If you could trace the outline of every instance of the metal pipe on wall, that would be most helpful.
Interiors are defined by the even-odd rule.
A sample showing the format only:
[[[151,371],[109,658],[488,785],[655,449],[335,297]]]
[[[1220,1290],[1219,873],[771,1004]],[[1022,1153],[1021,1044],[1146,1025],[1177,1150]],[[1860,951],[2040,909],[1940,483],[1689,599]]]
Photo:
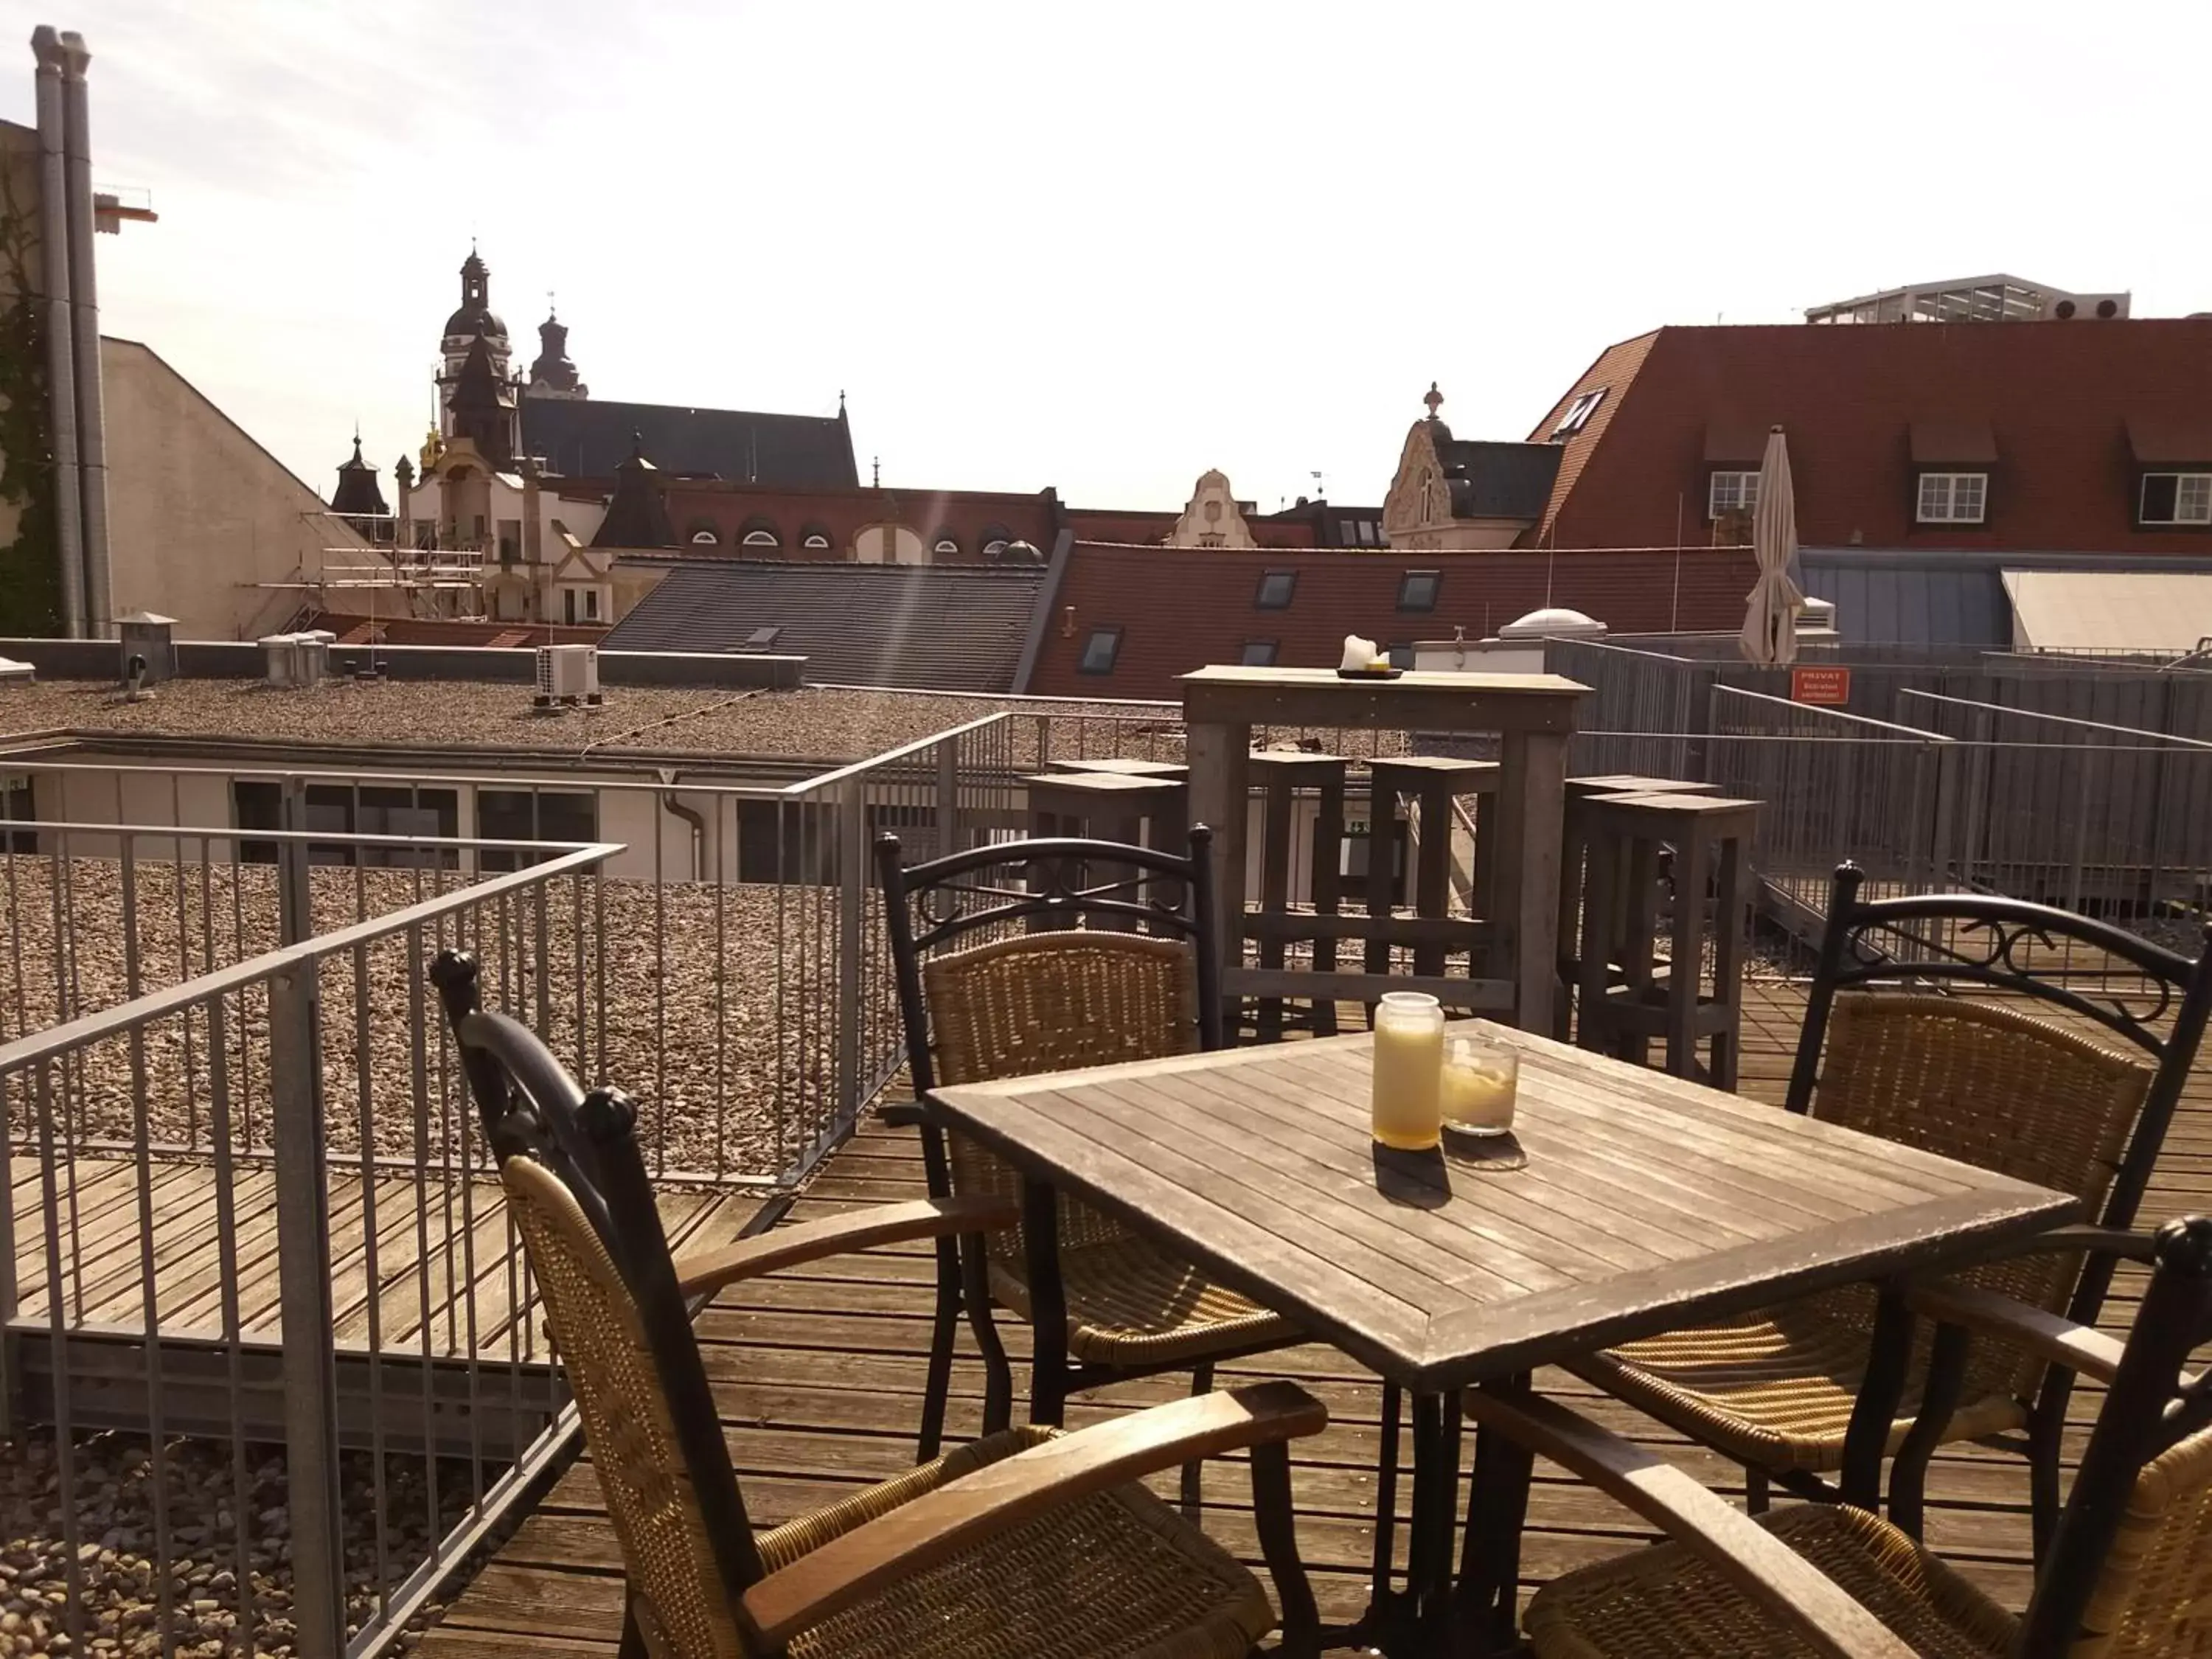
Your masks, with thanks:
[[[101,356],[95,270],[95,225],[89,155],[88,105],[86,71],[90,55],[80,33],[64,31],[58,37],[63,56],[62,100],[72,311],[75,323],[75,358],[87,633],[93,638],[113,637],[113,602],[108,534]]]
[[[36,58],[36,117],[40,167],[40,259],[46,301],[44,318],[54,480],[55,525],[64,637],[84,637],[86,612],[70,249],[67,225],[63,80],[64,49],[54,28],[40,25],[30,39]]]

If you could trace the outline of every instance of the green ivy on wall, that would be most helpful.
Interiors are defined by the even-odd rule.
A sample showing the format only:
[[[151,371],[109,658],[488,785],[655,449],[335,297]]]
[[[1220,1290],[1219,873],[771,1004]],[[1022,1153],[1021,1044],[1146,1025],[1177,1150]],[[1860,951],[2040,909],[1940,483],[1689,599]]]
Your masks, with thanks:
[[[0,545],[0,636],[57,635],[61,632],[59,565],[55,514],[55,477],[46,381],[45,308],[33,293],[33,219],[18,201],[15,172],[0,155],[0,501],[19,509],[14,539]]]

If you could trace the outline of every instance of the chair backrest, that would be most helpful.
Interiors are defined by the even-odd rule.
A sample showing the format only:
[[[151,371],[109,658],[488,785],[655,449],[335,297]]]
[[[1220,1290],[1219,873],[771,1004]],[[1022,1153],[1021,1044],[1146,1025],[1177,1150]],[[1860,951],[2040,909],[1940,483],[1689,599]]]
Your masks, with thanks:
[[[474,958],[441,951],[432,970],[548,1319],[624,1557],[633,1617],[655,1659],[739,1659],[750,1650],[738,1599],[763,1571],[651,1189],[634,1137],[635,1105],[617,1090],[582,1091],[532,1033],[510,1018],[482,1011]]]
[[[1838,867],[1786,1101],[1789,1109],[1831,1116],[1831,1094],[1872,1098],[1884,1086],[1907,1091],[1905,1111],[1918,1110],[1942,1085],[1937,1053],[2003,1079],[2010,1097],[1976,1086],[1961,1102],[1990,1107],[1996,1124],[2021,1123],[2005,1157],[2023,1159],[2018,1168],[1998,1158],[1996,1144],[1924,1142],[1932,1149],[2084,1194],[2108,1227],[2132,1224],[2212,1012],[2212,927],[2204,928],[2193,961],[2100,920],[2027,902],[1973,893],[1862,901],[1863,872],[1849,862]],[[2055,1016],[2075,1015],[2142,1056],[2151,1071],[2136,1105],[2126,1111],[2129,1085],[2101,1046],[2002,1006],[1971,1013],[1964,1002],[1940,1025],[1922,996],[1902,999],[1895,1014],[1878,1012],[1892,998],[1839,999],[1839,993],[1881,981],[1924,989],[1978,987],[2033,1000]],[[2092,1323],[2110,1280],[2112,1260],[2097,1255],[2082,1268],[2069,1308],[2076,1321]],[[2038,1136],[2081,1164],[2070,1177],[2054,1162],[2038,1175],[2028,1165]],[[1894,1066],[1860,1050],[1879,1036],[1916,1054]],[[1857,1124],[1897,1139],[1915,1139],[1893,1112],[1889,1127]],[[2094,975],[2078,986],[2069,967],[2077,951]],[[2111,1139],[2116,1114],[2128,1118],[2115,1147]],[[2062,1134],[2051,1126],[2079,1112],[2081,1119]],[[2112,976],[2134,981],[2114,991]]]
[[[1192,828],[1186,856],[1107,842],[1067,838],[1024,840],[963,851],[905,867],[896,836],[882,836],[876,848],[914,1091],[1220,1048],[1223,1029],[1208,828]],[[963,1138],[924,1133],[931,1176],[955,1191],[1018,1196],[1016,1176],[1003,1162]],[[1061,1243],[1071,1246],[1121,1237],[1125,1229],[1085,1206],[1061,1205]],[[1024,1243],[1015,1228],[992,1234],[988,1245],[997,1260],[1018,1261]]]
[[[2116,1377],[2106,1395],[2014,1649],[2023,1656],[2067,1655],[2069,1659],[2150,1659],[2207,1652],[2211,1638],[2203,1609],[2212,1595],[2212,1387],[2203,1375],[2183,1376],[2192,1350],[2212,1339],[2212,1219],[2198,1217],[2167,1224],[2156,1237],[2154,1269]]]

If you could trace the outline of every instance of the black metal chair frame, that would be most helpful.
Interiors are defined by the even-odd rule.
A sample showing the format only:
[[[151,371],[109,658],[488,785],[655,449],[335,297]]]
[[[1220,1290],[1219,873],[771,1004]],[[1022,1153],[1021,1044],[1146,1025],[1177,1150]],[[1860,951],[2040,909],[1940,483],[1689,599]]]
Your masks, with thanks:
[[[2094,918],[2027,901],[1966,893],[1861,901],[1864,872],[1848,861],[1834,872],[1831,903],[1785,1102],[1787,1109],[1802,1115],[1813,1106],[1828,1021],[1838,991],[1870,982],[1895,981],[1990,987],[2038,999],[2088,1018],[2153,1058],[2155,1072],[2096,1224],[2122,1231],[2132,1226],[2212,1011],[2212,924],[2194,961]],[[1893,1298],[1885,1297],[1878,1312],[1868,1372],[1847,1437],[1839,1495],[1870,1509],[1878,1500],[1881,1459],[1894,1415],[1882,1415],[1881,1401],[1900,1395],[1911,1366],[1911,1322]],[[2048,1547],[2060,1513],[2059,1443],[2073,1383],[2072,1373],[2051,1365],[2031,1405],[2026,1435],[2038,1559]],[[2023,959],[2025,946],[2056,949],[2061,940],[2092,946],[2140,971],[2150,983],[2137,1000],[2115,995],[2098,999],[2036,974]],[[2077,1324],[2094,1325],[2111,1283],[2116,1260],[2109,1251],[2088,1250],[2064,1316]],[[1832,1500],[1839,1490],[1810,1474],[1794,1472],[1772,1478],[1802,1496]],[[2033,1249],[2082,1249],[2084,1239],[2064,1231],[2030,1243]],[[1912,955],[1883,951],[1868,937],[1884,931],[1911,944]],[[1754,1509],[1763,1501],[1765,1473],[1748,1471]],[[1950,944],[1929,937],[1928,923],[1954,923]],[[2172,1018],[2164,1038],[2153,1023]]]
[[[2058,1655],[2073,1651],[2104,1564],[2117,1538],[2136,1477],[2145,1464],[2212,1423],[2212,1372],[2186,1373],[2194,1350],[2212,1340],[2212,1218],[2192,1217],[2167,1222],[2154,1234],[2106,1237],[2089,1245],[2108,1275],[2120,1258],[2151,1264],[2149,1280],[2063,1509],[2056,1517],[2046,1547],[2039,1547],[2036,1583],[2014,1651],[2025,1655]],[[1921,1530],[1921,1486],[1927,1462],[1960,1396],[1972,1334],[1964,1325],[1937,1322],[1921,1409],[1893,1472],[1890,1510],[1891,1522],[1917,1538]],[[1912,1317],[1894,1288],[1884,1297],[1892,1321],[1910,1327]],[[1902,1396],[1897,1389],[1887,1395],[1893,1413]]]
[[[635,1139],[636,1103],[619,1089],[601,1087],[585,1092],[532,1031],[507,1016],[483,1011],[475,958],[451,951],[441,952],[431,969],[485,1133],[495,1158],[534,1157],[558,1176],[581,1207],[635,1302],[726,1594],[732,1608],[766,1573],[737,1481],[650,1182]],[[643,1652],[633,1614],[625,1613],[623,1653]]]
[[[923,956],[980,933],[1022,927],[1051,932],[1098,922],[1189,941],[1196,957],[1199,1048],[1211,1051],[1224,1046],[1210,829],[1191,827],[1187,856],[1091,838],[1033,838],[962,850],[907,867],[897,836],[884,834],[876,850],[914,1094],[921,1110],[885,1114],[893,1121],[919,1122],[928,1192],[936,1198],[952,1194],[945,1132],[930,1118],[925,1104],[935,1082],[921,969]],[[1189,1370],[1194,1395],[1211,1388],[1213,1364],[1279,1346],[1274,1342],[1230,1349],[1194,1365],[1187,1359],[1134,1369],[1069,1359],[1058,1253],[1055,1195],[1048,1185],[1024,1182],[1024,1269],[1032,1303],[1031,1421],[1060,1424],[1067,1395],[1111,1382]],[[963,1310],[986,1366],[985,1432],[1006,1427],[1012,1411],[1012,1369],[994,1323],[984,1238],[970,1235],[939,1245],[937,1304],[924,1408],[920,1455],[933,1456],[942,1427],[955,1333]],[[1019,886],[989,878],[1017,866],[1026,872]],[[1103,878],[1085,885],[1086,871]],[[1186,1502],[1195,1498],[1187,1477]]]

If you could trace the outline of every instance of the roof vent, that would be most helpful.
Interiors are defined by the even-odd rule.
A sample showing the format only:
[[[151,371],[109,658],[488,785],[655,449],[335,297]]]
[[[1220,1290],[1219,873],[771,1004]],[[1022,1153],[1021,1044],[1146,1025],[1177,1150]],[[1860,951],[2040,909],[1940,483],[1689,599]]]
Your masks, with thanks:
[[[117,619],[124,679],[130,679],[133,658],[143,659],[137,683],[143,685],[156,684],[176,677],[176,661],[173,635],[175,619],[145,610]]]
[[[265,635],[258,641],[264,653],[266,683],[271,686],[289,689],[305,689],[319,684],[328,672],[328,651],[336,636],[325,629]]]

